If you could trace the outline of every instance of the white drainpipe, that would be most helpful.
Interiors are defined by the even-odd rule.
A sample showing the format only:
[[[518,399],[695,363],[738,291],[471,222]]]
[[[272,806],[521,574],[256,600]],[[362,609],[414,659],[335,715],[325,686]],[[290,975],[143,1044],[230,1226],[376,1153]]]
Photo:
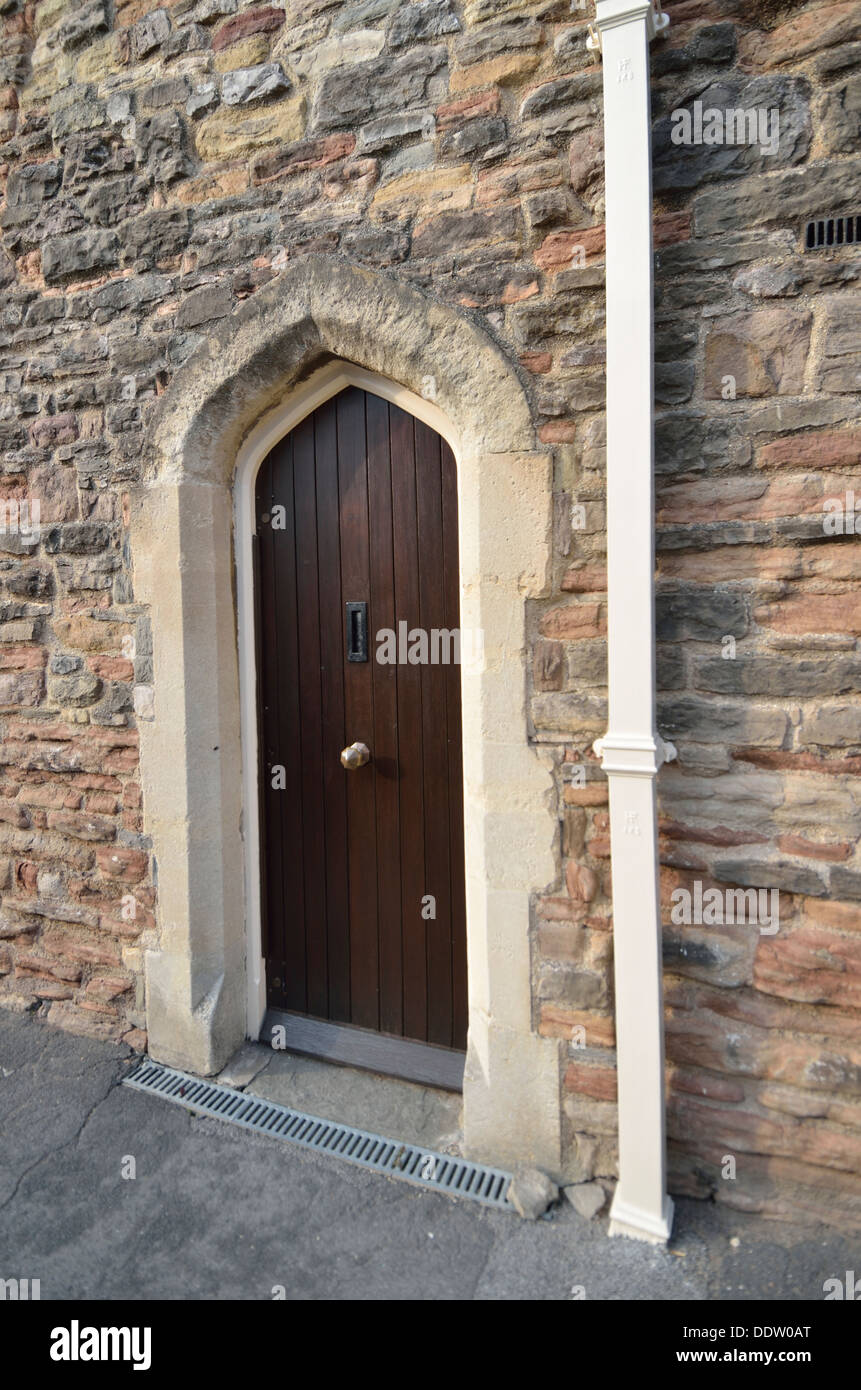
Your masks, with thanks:
[[[663,1017],[656,797],[656,775],[662,763],[675,757],[675,749],[660,738],[655,727],[653,334],[653,273],[649,43],[670,21],[647,0],[598,0],[596,22],[588,44],[603,57],[606,205],[608,631],[609,718],[607,734],[595,744],[609,781],[618,1069],[619,1182],[612,1205],[610,1231],[662,1243],[670,1237],[673,1205],[666,1191]]]

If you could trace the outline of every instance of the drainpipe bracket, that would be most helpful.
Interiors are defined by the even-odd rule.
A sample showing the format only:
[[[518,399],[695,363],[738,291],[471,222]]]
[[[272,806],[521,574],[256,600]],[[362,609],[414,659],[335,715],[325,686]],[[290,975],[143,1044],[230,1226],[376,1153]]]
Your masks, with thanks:
[[[660,735],[656,735],[657,741],[660,746],[661,754],[661,763],[668,763],[676,760],[678,755],[676,746],[671,742],[663,739]]]
[[[594,752],[601,759],[602,769],[607,773],[621,773],[638,776],[656,776],[662,764],[676,759],[677,751],[674,745],[662,739],[660,735],[640,736],[608,733],[593,743]]]
[[[670,27],[670,17],[661,10],[661,0],[654,0],[648,22],[648,36],[650,40],[665,32]]]
[[[670,17],[662,12],[660,0],[620,0],[598,0],[597,7],[596,24],[589,24],[585,45],[589,51],[601,53],[602,49],[602,30],[630,22],[644,17],[646,23],[647,36],[649,41],[666,31],[670,24]]]

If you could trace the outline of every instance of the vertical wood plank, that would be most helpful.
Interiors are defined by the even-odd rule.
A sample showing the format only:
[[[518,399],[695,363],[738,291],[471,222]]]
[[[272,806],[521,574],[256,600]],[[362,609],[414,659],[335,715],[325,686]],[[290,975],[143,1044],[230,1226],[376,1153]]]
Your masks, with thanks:
[[[426,952],[428,980],[428,1042],[450,1047],[452,1040],[452,1010],[451,891],[449,849],[449,794],[445,657],[452,659],[457,653],[446,636],[444,590],[440,437],[423,422],[415,421],[418,538],[417,561],[419,580],[420,624],[428,639],[427,664],[421,667],[424,768],[425,894],[434,896],[436,916],[426,922]]]
[[[296,605],[295,515],[293,480],[293,437],[289,436],[273,449],[273,508],[284,507],[284,528],[269,523],[273,544],[275,598],[278,630],[276,645],[277,658],[278,762],[285,767],[286,788],[272,793],[282,801],[281,824],[284,918],[285,999],[288,1008],[304,1012],[307,1004],[304,922],[304,844],[301,775],[302,762]]]
[[[284,1006],[283,982],[286,968],[284,957],[284,871],[282,861],[282,822],[283,802],[279,793],[272,788],[272,767],[280,761],[278,738],[277,642],[278,631],[272,531],[268,521],[272,505],[272,454],[261,465],[256,484],[256,504],[258,571],[258,627],[260,724],[259,728],[261,795],[264,818],[260,836],[266,847],[261,859],[261,897],[265,903],[263,918],[265,932],[263,953],[266,960],[267,996],[271,1003]]]
[[[318,558],[320,609],[321,710],[322,714],[325,865],[327,888],[327,912],[325,926],[328,969],[328,1019],[348,1023],[351,1017],[350,988],[349,893],[347,855],[347,791],[345,774],[339,759],[346,740],[344,701],[344,671],[336,405],[334,398],[319,408],[314,417],[317,490]]]
[[[345,606],[347,601],[369,601],[370,582],[366,421],[364,393],[351,387],[337,398],[338,466],[341,531],[341,618],[344,648],[346,742],[363,741],[374,751],[373,677],[370,662],[348,663],[346,659]],[[347,793],[351,968],[351,1019],[357,1026],[379,1029],[379,956],[377,932],[377,888],[375,778],[372,766],[344,773]]]
[[[380,1030],[399,1036],[403,1030],[403,1016],[399,797],[397,665],[378,663],[376,634],[383,628],[396,631],[389,406],[381,398],[368,394],[366,400],[368,459],[370,584],[369,643],[374,690],[374,725],[373,766],[375,782],[378,873],[378,930],[380,973]]]
[[[296,621],[298,656],[298,690],[300,721],[300,775],[304,852],[304,928],[307,990],[306,1007],[309,1013],[325,1019],[328,1007],[324,830],[323,743],[321,688],[320,618],[318,576],[315,440],[313,415],[300,423],[293,432],[293,460],[296,566]]]
[[[428,1023],[427,1000],[426,924],[421,916],[421,902],[425,892],[424,843],[424,770],[421,667],[400,661],[397,666],[397,692],[399,715],[399,816],[400,820],[404,1033],[407,1037],[426,1041]],[[417,557],[418,547],[416,496],[415,420],[405,412],[390,406],[394,546],[395,608],[398,628],[405,623],[407,632],[419,626],[420,612]]]
[[[468,1020],[463,791],[461,666],[449,666],[445,671],[446,699],[451,904],[452,1035],[452,1045],[459,1049],[466,1049]],[[460,628],[460,600],[457,468],[453,453],[446,441],[441,440],[442,506],[442,547],[446,628]],[[472,634],[462,635],[461,652],[463,660],[476,657],[476,642]]]

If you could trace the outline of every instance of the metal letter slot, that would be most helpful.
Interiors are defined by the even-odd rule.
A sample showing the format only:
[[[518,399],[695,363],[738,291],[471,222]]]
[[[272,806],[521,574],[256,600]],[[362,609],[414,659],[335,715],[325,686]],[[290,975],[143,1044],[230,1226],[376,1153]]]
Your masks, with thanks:
[[[368,658],[368,638],[367,605],[366,601],[346,603],[346,627],[347,661],[352,662],[366,662]]]

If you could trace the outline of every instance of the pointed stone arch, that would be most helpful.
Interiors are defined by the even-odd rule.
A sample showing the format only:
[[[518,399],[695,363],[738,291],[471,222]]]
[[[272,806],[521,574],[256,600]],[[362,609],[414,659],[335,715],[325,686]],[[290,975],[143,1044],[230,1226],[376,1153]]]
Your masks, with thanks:
[[[469,1046],[464,1088],[466,1141],[470,1154],[503,1163],[531,1161],[557,1173],[560,1168],[560,1046],[533,1030],[529,934],[530,895],[554,881],[556,825],[550,771],[529,741],[526,704],[525,601],[548,591],[551,551],[551,460],[537,448],[531,410],[516,366],[472,319],[381,273],[318,256],[296,263],[214,328],[176,372],[155,411],[142,484],[133,497],[131,542],[137,600],[151,609],[155,690],[150,718],[140,719],[145,828],[152,837],[158,877],[157,932],[145,953],[150,1050],[157,1059],[200,1073],[213,1073],[259,1024],[253,943],[256,807],[248,718],[250,557],[248,485],[268,448],[322,400],[355,378],[430,422],[451,444],[458,464],[462,624],[484,630],[484,669],[462,673],[468,961],[470,1005]]]

